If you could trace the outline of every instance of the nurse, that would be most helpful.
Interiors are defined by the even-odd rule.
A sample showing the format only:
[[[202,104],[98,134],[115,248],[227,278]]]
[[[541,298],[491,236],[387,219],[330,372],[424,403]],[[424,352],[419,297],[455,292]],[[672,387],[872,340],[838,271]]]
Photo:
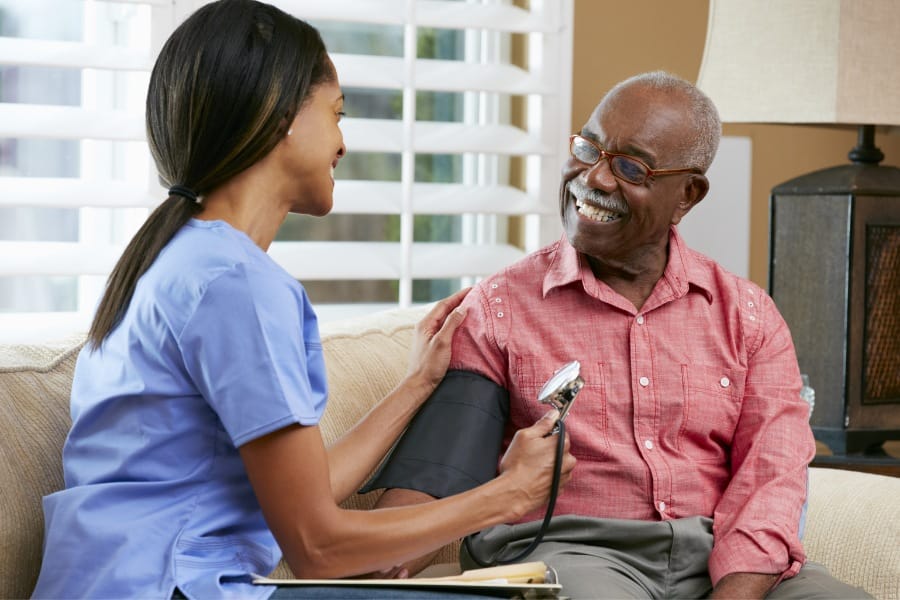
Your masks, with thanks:
[[[336,578],[384,570],[487,526],[517,519],[546,503],[554,464],[553,413],[518,433],[495,479],[471,491],[428,504],[375,511],[345,511],[338,504],[358,489],[447,371],[452,334],[465,316],[458,306],[466,291],[439,302],[418,325],[408,375],[341,440],[326,448],[317,425],[327,402],[325,369],[315,313],[302,286],[265,253],[289,211],[321,217],[331,211],[335,168],[346,152],[339,124],[343,113],[343,96],[335,69],[315,28],[271,6],[250,0],[221,0],[203,6],[176,29],[161,51],[150,78],[146,112],[148,140],[160,179],[170,192],[130,242],[111,275],[76,367],[71,400],[72,426],[64,448],[65,489],[45,498],[44,558],[35,598],[185,597],[198,598],[334,597],[350,591],[251,585],[251,573],[269,574],[283,555],[297,577]],[[565,454],[562,482],[566,483],[576,460]]]

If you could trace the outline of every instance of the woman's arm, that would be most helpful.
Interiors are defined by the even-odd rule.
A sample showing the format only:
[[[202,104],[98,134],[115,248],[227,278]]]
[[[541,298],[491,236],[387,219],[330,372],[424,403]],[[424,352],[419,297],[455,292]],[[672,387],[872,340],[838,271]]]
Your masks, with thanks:
[[[457,308],[470,289],[466,288],[443,300],[439,301],[417,325],[410,353],[410,366],[406,377],[392,392],[376,405],[353,427],[327,449],[334,500],[339,503],[356,491],[403,431],[424,401],[430,396],[445,374],[450,358],[452,336],[466,314]]]
[[[289,426],[241,446],[240,452],[265,517],[291,568],[298,577],[313,578],[345,577],[388,568],[440,547],[463,536],[501,522],[514,520],[547,502],[555,459],[556,436],[545,436],[553,427],[557,411],[552,411],[533,426],[517,432],[505,457],[501,476],[466,493],[419,505],[368,511],[343,510],[334,502],[328,456],[317,427]],[[568,454],[568,440],[561,481],[567,483],[576,460]]]

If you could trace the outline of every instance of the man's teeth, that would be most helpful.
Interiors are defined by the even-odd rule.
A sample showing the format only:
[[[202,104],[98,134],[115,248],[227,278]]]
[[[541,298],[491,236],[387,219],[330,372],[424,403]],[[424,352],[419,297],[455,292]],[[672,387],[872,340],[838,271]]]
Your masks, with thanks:
[[[576,206],[579,213],[584,216],[596,221],[605,222],[613,221],[618,219],[622,216],[612,211],[607,210],[588,204],[576,199]]]

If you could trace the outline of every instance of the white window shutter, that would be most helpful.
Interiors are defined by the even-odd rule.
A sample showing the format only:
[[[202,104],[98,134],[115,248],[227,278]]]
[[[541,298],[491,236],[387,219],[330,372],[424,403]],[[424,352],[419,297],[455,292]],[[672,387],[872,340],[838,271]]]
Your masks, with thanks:
[[[400,119],[348,118],[341,123],[349,152],[400,155],[400,175],[396,181],[343,179],[338,167],[334,211],[338,215],[389,215],[399,219],[399,240],[347,241],[275,241],[269,253],[300,281],[343,280],[386,280],[398,282],[397,306],[411,305],[414,279],[458,279],[474,282],[560,236],[557,200],[560,167],[566,158],[571,99],[572,0],[530,1],[527,10],[501,0],[277,0],[272,3],[306,21],[334,23],[366,23],[398,28],[403,34],[402,53],[389,56],[331,52],[343,88],[397,93],[404,102]],[[0,68],[63,68],[81,72],[81,102],[74,104],[0,100],[0,140],[69,140],[78,144],[80,159],[76,175],[0,172],[0,211],[19,207],[69,209],[78,213],[78,233],[73,239],[0,239],[0,280],[23,276],[68,277],[78,282],[74,306],[54,311],[0,310],[0,341],[56,336],[86,330],[107,276],[126,243],[143,219],[164,197],[146,147],[142,97],[156,53],[175,25],[204,2],[200,0],[71,0],[84,3],[82,35],[80,41],[0,36]],[[417,58],[417,34],[421,28],[458,29],[474,44],[462,60]],[[465,95],[466,117],[456,123],[416,119],[416,95],[423,92],[447,92]],[[129,44],[119,45],[97,26],[98,14],[107,4],[130,13],[139,10],[147,31],[136,32]],[[422,154],[463,156],[463,177],[453,182],[415,181],[415,159]],[[452,215],[461,217],[464,231],[458,241],[414,241],[413,218],[419,215]],[[323,320],[384,308],[389,304],[364,301],[353,305],[316,305]],[[527,66],[513,66],[505,49],[510,34],[527,37]],[[527,232],[518,245],[509,244],[502,224],[508,216],[524,217]],[[511,181],[503,160],[520,156],[526,166],[525,185]],[[526,122],[511,124],[501,98],[520,97]]]
[[[48,339],[86,331],[107,276],[127,241],[152,208],[162,200],[164,192],[157,184],[144,139],[143,108],[147,82],[156,50],[176,23],[172,0],[68,0],[63,3],[46,0],[0,0],[0,10],[22,27],[0,38],[0,69],[9,88],[0,99],[0,141],[6,141],[13,157],[27,145],[46,144],[75,148],[70,155],[49,165],[34,159],[30,165],[5,164],[0,171],[0,209],[5,217],[25,215],[28,232],[3,230],[0,239],[0,290],[6,297],[0,310],[0,342]],[[64,73],[69,84],[65,98],[49,98],[53,94],[15,93],[16,84],[27,88],[29,73]],[[62,210],[71,216],[77,225],[60,239],[54,223]],[[65,296],[61,309],[46,308],[44,296]],[[30,215],[28,211],[57,210],[48,217]],[[53,289],[59,281],[73,282],[62,290]],[[48,20],[47,12],[55,12],[57,18]]]

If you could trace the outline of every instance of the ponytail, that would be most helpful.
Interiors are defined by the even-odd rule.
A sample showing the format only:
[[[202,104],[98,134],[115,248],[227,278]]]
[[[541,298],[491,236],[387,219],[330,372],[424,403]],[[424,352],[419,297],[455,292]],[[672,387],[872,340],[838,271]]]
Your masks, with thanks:
[[[163,248],[172,238],[179,229],[201,210],[201,205],[185,196],[171,193],[167,199],[153,211],[129,243],[109,277],[106,288],[88,333],[88,341],[93,350],[98,348],[107,335],[117,326],[129,305],[139,279],[153,263]]]
[[[179,229],[202,210],[196,194],[208,194],[267,155],[284,136],[288,125],[316,86],[337,76],[317,29],[275,7],[253,0],[217,0],[201,7],[178,26],[161,49],[150,76],[146,105],[147,141],[162,185],[169,186],[169,197],[157,207],[129,243],[110,276],[87,337],[95,350],[121,321],[131,301],[138,281]]]

